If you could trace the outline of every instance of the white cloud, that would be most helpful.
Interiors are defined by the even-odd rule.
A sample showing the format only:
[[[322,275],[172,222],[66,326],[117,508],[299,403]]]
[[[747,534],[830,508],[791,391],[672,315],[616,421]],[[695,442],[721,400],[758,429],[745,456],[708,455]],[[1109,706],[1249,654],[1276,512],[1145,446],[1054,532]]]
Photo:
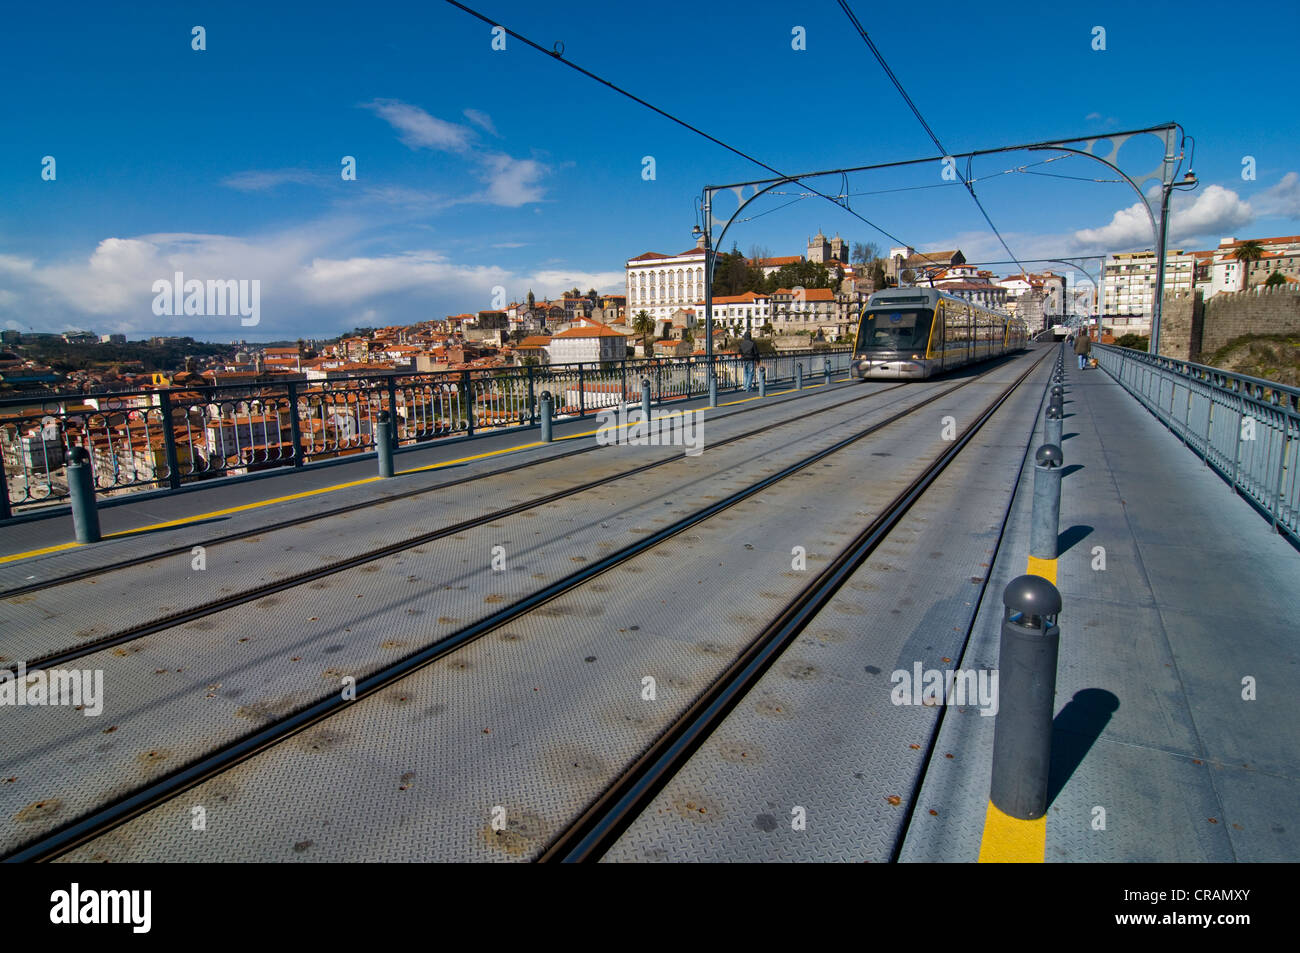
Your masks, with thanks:
[[[544,191],[536,185],[536,181],[548,172],[547,168],[537,161],[530,159],[516,159],[504,154],[492,154],[484,157],[484,168],[480,174],[488,182],[487,201],[511,208],[542,200]]]
[[[1252,204],[1261,215],[1300,218],[1300,174],[1291,170],[1277,184],[1253,197]]]
[[[1255,219],[1255,211],[1233,191],[1218,185],[1209,185],[1204,191],[1193,194],[1174,192],[1171,199],[1169,243],[1177,243],[1191,239],[1231,233],[1235,229],[1248,224]],[[1129,207],[1116,211],[1108,224],[1099,228],[1077,230],[1072,237],[1077,248],[1113,252],[1127,249],[1151,247],[1154,241],[1150,218],[1142,203],[1135,203]]]
[[[232,174],[221,181],[222,185],[241,191],[257,192],[270,190],[286,184],[319,185],[325,180],[323,174],[301,169],[282,169],[280,170],[251,170]]]
[[[467,118],[475,125],[492,135],[500,137],[490,117],[484,112],[470,108],[463,111],[463,115]]]
[[[395,100],[377,99],[363,106],[372,110],[401,133],[401,141],[412,149],[423,147],[455,152],[464,152],[470,148],[475,134],[467,127],[444,121],[415,106]]]
[[[592,272],[548,266],[528,275],[490,264],[455,262],[440,250],[420,249],[381,254],[339,254],[336,249],[349,247],[370,235],[367,221],[336,219],[309,223],[300,228],[250,238],[184,233],[105,238],[83,258],[47,264],[25,257],[0,254],[0,326],[60,330],[79,326],[137,337],[162,333],[212,340],[329,337],[360,325],[407,323],[488,307],[494,286],[505,286],[510,296],[521,301],[531,287],[540,296],[556,295],[573,286],[613,291],[623,287],[624,271]],[[255,279],[261,282],[261,323],[253,333],[241,326],[237,316],[155,316],[152,311],[154,281],[171,278],[179,270],[188,279]]]
[[[393,100],[376,100],[364,106],[377,113],[402,134],[401,141],[413,149],[423,147],[459,153],[479,165],[474,174],[488,185],[486,191],[457,199],[450,200],[445,204],[457,204],[463,202],[482,202],[508,207],[517,207],[542,200],[545,192],[536,182],[550,172],[549,168],[535,159],[517,159],[503,153],[482,152],[476,148],[476,136],[469,128],[439,119],[419,107]],[[489,116],[479,111],[467,108],[464,113],[473,123],[496,136],[496,131]]]

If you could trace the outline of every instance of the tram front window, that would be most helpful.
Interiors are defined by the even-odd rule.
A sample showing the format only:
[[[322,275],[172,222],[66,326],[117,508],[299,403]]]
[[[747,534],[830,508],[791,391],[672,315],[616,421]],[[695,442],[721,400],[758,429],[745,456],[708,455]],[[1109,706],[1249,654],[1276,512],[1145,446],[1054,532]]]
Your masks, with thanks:
[[[928,341],[933,313],[931,309],[905,310],[883,308],[870,311],[863,316],[859,331],[857,351],[861,353],[869,351],[884,351],[897,352],[924,349]]]

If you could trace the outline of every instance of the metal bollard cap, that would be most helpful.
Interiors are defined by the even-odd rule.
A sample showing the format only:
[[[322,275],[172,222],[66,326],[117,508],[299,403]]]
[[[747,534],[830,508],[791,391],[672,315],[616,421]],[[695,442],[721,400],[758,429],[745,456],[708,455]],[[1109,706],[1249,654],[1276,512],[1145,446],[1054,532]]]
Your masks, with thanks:
[[[377,422],[387,424],[390,420],[390,416],[389,412],[385,410],[380,410],[377,415]]]
[[[69,449],[69,460],[70,464],[83,466],[89,463],[89,454],[85,447],[78,446],[74,446]]]
[[[1054,403],[1049,403],[1046,412],[1046,417],[1049,419],[1061,419],[1063,416],[1062,405]]]
[[[548,402],[552,400],[552,396],[550,392],[545,390],[541,392],[540,399]]]
[[[1052,468],[1063,466],[1063,453],[1060,447],[1053,444],[1044,444],[1039,447],[1035,454],[1035,464],[1041,467]]]
[[[1048,580],[1040,576],[1026,574],[1013,579],[1004,590],[1004,606],[1013,612],[1021,613],[1026,617],[1057,616],[1061,610],[1062,602],[1059,590]]]
[[[1054,396],[1063,396],[1063,389],[1062,385],[1058,384],[1054,384],[1051,388],[1051,394]]]

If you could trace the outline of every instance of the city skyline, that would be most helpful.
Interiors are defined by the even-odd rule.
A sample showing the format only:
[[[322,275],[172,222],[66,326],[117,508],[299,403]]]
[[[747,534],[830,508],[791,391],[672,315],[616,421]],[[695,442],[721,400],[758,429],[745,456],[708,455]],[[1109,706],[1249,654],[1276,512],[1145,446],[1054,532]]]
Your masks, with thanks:
[[[697,195],[705,184],[764,177],[767,172],[510,38],[451,6],[398,5],[379,18],[296,5],[282,21],[242,2],[205,14],[154,4],[124,12],[77,8],[92,28],[65,33],[66,13],[24,7],[1,43],[12,93],[1,108],[9,142],[0,159],[7,200],[0,212],[0,328],[54,332],[81,327],[136,338],[160,334],[257,341],[334,337],[355,327],[406,324],[489,307],[498,287],[512,300],[553,296],[572,286],[621,293],[625,260],[648,251],[673,254],[691,245]],[[1300,234],[1300,177],[1295,128],[1279,120],[1268,96],[1244,94],[1237,76],[1248,75],[1263,93],[1280,81],[1299,12],[1282,10],[1276,31],[1214,23],[1222,46],[1195,82],[1170,82],[1165,61],[1149,56],[1148,38],[1159,29],[1162,48],[1194,51],[1212,13],[1208,3],[1146,11],[1101,2],[1085,12],[998,8],[979,18],[928,21],[919,58],[912,24],[868,23],[878,45],[949,150],[955,152],[1178,121],[1195,141],[1196,192],[1175,193],[1169,247],[1213,248],[1221,237]],[[564,43],[563,56],[784,172],[932,156],[935,149],[835,5],[802,10],[769,3],[738,10],[662,6],[652,15],[582,2],[544,11],[504,2],[490,11],[505,26],[545,45]],[[981,199],[1015,255],[1022,259],[1142,250],[1152,245],[1146,217],[1130,188],[1096,163],[1039,152],[980,158],[972,170]],[[850,180],[852,208],[919,252],[960,247],[972,262],[1007,257],[960,183],[944,179],[938,162]],[[885,248],[897,243],[831,203],[791,191],[755,202],[721,244],[793,256],[817,230]],[[257,327],[241,327],[239,317],[153,314],[154,283],[178,272],[209,280],[261,281],[261,315]],[[1123,147],[1126,172],[1146,172],[1160,160],[1157,140],[1146,136]],[[815,182],[822,191],[841,192],[839,176]],[[701,36],[714,38],[718,56],[701,55]],[[1025,103],[1025,76],[1032,76],[1035,99]],[[989,56],[1013,69],[988,69]]]

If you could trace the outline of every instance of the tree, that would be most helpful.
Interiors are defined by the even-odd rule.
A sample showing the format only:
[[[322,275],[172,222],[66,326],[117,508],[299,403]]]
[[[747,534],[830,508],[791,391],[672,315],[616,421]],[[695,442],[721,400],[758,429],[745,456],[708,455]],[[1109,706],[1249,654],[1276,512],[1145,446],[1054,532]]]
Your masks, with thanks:
[[[878,258],[872,263],[870,274],[875,290],[881,290],[885,288],[887,283],[887,279],[885,269],[882,260]]]
[[[863,266],[880,257],[881,250],[876,243],[858,243],[854,242],[852,247],[851,258],[852,262]]]
[[[1242,282],[1242,288],[1248,287],[1248,274],[1249,264],[1259,260],[1263,257],[1263,248],[1260,242],[1255,240],[1250,240],[1242,243],[1233,253],[1232,257],[1241,263],[1243,275]]]
[[[1275,270],[1264,283],[1265,287],[1270,287],[1286,284],[1286,279],[1279,270]]]
[[[642,309],[636,313],[633,323],[633,330],[642,337],[642,343],[647,355],[652,353],[651,341],[656,323],[646,310]]]
[[[800,262],[783,266],[765,280],[763,290],[770,293],[782,288],[831,288],[831,273],[824,264],[804,260]]]
[[[909,284],[913,283],[916,277],[915,273],[910,269],[904,269],[899,276],[901,282]]]
[[[759,260],[773,257],[769,248],[765,246],[755,244],[751,245],[748,256],[751,261],[757,263]]]

